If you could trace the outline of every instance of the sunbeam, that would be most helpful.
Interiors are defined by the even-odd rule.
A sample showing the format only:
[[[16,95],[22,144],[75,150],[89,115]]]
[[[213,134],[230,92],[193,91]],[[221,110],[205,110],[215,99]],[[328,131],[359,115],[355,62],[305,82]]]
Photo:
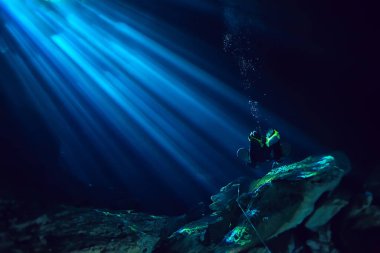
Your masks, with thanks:
[[[226,168],[231,171],[236,170],[232,157],[237,146],[244,141],[247,130],[236,116],[226,113],[224,107],[242,106],[242,99],[221,81],[196,65],[172,48],[173,36],[157,30],[149,30],[150,19],[128,6],[108,2],[86,1],[13,1],[1,0],[1,6],[4,11],[2,15],[7,32],[16,43],[4,55],[21,78],[23,87],[35,107],[43,117],[59,140],[63,164],[87,184],[106,182],[109,174],[114,174],[131,189],[144,179],[145,172],[153,175],[175,190],[180,185],[190,187],[196,183],[197,187],[209,191],[215,188],[209,176],[227,175]],[[99,164],[106,164],[108,172]],[[217,98],[218,102],[213,103],[211,98]],[[177,46],[186,42],[176,41]],[[14,100],[18,96],[13,91]]]
[[[20,91],[27,94],[28,104],[41,115],[60,144],[60,161],[64,168],[85,184],[111,188],[116,182],[139,198],[146,197],[146,193],[136,190],[143,182],[154,181],[144,188],[151,190],[165,187],[174,195],[188,203],[194,203],[201,194],[214,192],[228,177],[242,175],[234,153],[242,145],[247,145],[246,137],[250,130],[247,118],[251,117],[246,99],[235,91],[209,68],[199,67],[208,65],[207,60],[192,52],[198,45],[192,46],[185,34],[133,7],[116,1],[70,0],[52,1],[22,0],[18,1],[0,0],[4,34],[0,44],[2,53],[19,78],[21,84],[9,84],[3,88],[13,103],[18,103]]]

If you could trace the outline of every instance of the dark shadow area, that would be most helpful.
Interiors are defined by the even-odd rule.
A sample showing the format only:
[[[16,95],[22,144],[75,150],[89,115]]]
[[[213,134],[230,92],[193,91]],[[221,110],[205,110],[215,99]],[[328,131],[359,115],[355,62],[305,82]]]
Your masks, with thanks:
[[[250,97],[260,102],[263,107],[268,109],[305,132],[328,150],[344,150],[352,160],[354,169],[369,171],[378,163],[377,148],[380,138],[375,134],[379,126],[376,114],[379,107],[376,84],[379,80],[376,70],[379,39],[375,32],[376,28],[374,6],[368,3],[359,3],[355,1],[285,1],[226,1],[226,6],[233,6],[231,12],[235,19],[238,29],[235,33],[238,44],[243,45],[244,50],[236,55],[252,59],[258,56],[261,60],[259,66],[260,78],[254,73],[251,79],[256,78],[254,85],[246,91]]]

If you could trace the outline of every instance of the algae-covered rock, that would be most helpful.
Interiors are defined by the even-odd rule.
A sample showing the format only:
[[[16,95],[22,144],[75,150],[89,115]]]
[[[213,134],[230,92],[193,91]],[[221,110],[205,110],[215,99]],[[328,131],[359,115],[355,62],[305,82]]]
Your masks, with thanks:
[[[350,170],[348,159],[342,153],[324,156],[309,157],[302,161],[273,169],[263,177],[250,183],[248,187],[240,187],[239,182],[233,182],[222,188],[220,192],[212,197],[213,203],[209,206],[214,212],[209,218],[205,218],[198,226],[185,236],[177,236],[185,231],[189,231],[187,226],[180,229],[157,248],[157,252],[206,252],[237,252],[245,250],[261,249],[266,247],[265,241],[272,239],[282,233],[296,227],[314,212],[316,201],[324,194],[334,190],[346,172]],[[246,192],[240,189],[247,188]]]
[[[363,252],[376,253],[380,252],[380,246],[379,242],[380,234],[380,205],[372,200],[372,193],[368,192],[364,192],[364,193],[353,196],[348,206],[344,209],[336,223],[337,244],[339,244],[342,252]]]
[[[166,252],[266,252],[269,248],[275,252],[297,252],[307,247],[315,252],[321,249],[334,250],[334,245],[330,237],[329,220],[347,203],[334,196],[326,197],[339,183],[344,174],[349,170],[349,163],[343,155],[333,153],[333,155],[309,157],[302,161],[273,169],[263,177],[257,180],[239,179],[230,183],[213,196],[210,209],[214,212],[206,216],[202,204],[200,211],[192,211],[187,215],[175,217],[157,216],[129,211],[116,211],[62,206],[47,210],[40,209],[34,213],[25,213],[23,206],[13,201],[0,201],[0,252]],[[349,212],[347,216],[355,222],[349,222],[350,227],[358,231],[368,227],[377,229],[378,223],[371,222],[378,212],[366,212],[368,204],[357,211]],[[299,243],[296,232],[300,227],[312,234],[303,243]],[[347,234],[346,238],[351,238],[351,234]]]
[[[230,205],[234,203],[239,191],[240,184],[241,183],[233,181],[235,182],[231,182],[227,185],[221,188],[220,192],[212,196],[211,195],[212,204],[208,207],[215,212],[220,212],[229,208],[230,208]]]
[[[319,207],[307,221],[305,225],[308,229],[315,231],[319,228],[327,224],[332,218],[334,216],[345,206],[348,204],[348,200],[343,199],[339,198],[333,198],[328,200],[327,200],[323,205]]]
[[[216,221],[221,218],[215,215],[211,215],[194,222],[187,224],[179,229],[168,238],[159,242],[154,251],[155,253],[162,252],[187,252],[191,253],[202,252],[208,252],[208,249],[204,242],[205,235],[208,225]]]
[[[115,211],[86,208],[77,208],[66,206],[55,207],[46,211],[41,207],[33,214],[28,213],[25,209],[23,204],[15,201],[0,201],[0,202],[0,220],[5,221],[0,223],[0,252],[109,252],[152,252],[155,245],[160,238],[167,235],[177,229],[179,225],[183,225],[184,217],[175,217],[157,216],[129,211]],[[25,207],[30,208],[30,203]]]
[[[252,247],[260,244],[260,237],[264,240],[270,239],[286,231],[295,227],[304,221],[305,218],[313,212],[315,203],[324,193],[332,191],[339,183],[345,173],[350,167],[342,168],[337,164],[346,164],[346,162],[338,161],[336,157],[330,155],[328,156],[310,157],[300,162],[277,168],[272,170],[262,178],[252,183],[249,190],[252,195],[249,199],[242,200],[240,196],[238,200],[242,207],[245,213],[254,213],[249,216],[250,224],[245,216],[241,216],[241,220],[239,224],[227,234],[225,240],[220,244],[224,247]],[[236,234],[235,230],[239,231],[244,230],[243,236],[237,237],[232,235]],[[258,233],[256,233],[251,225],[255,226]],[[345,159],[341,155],[341,159]]]

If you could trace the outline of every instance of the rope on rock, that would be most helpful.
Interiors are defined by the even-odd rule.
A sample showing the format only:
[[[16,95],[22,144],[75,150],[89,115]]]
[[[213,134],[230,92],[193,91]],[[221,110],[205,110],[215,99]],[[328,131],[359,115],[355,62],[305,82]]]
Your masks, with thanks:
[[[253,224],[244,210],[240,204],[238,200],[240,196],[240,183],[238,186],[238,198],[237,196],[236,201],[243,214],[255,232],[260,241],[269,253],[271,253],[271,251],[265,242],[260,235],[256,228]]]

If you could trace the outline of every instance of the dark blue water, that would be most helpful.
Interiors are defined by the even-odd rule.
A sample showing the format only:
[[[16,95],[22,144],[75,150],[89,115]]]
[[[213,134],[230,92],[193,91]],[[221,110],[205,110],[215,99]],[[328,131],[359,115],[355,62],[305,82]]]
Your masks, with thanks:
[[[39,87],[45,92],[57,109],[52,111],[45,103],[38,109],[36,101],[45,101],[43,97],[30,98],[20,77],[20,68],[14,68],[3,54],[1,58],[0,142],[1,148],[1,194],[41,201],[113,208],[131,208],[144,211],[172,214],[184,212],[200,201],[207,202],[210,194],[238,176],[251,176],[255,173],[241,165],[235,158],[236,149],[247,144],[246,136],[259,122],[262,127],[277,127],[283,135],[284,140],[292,145],[292,159],[297,160],[311,154],[339,149],[345,151],[352,160],[358,181],[365,178],[377,162],[377,131],[376,52],[375,24],[370,6],[347,1],[343,3],[291,1],[286,3],[275,1],[268,3],[242,1],[233,5],[226,1],[167,1],[125,1],[128,6],[143,16],[137,26],[142,34],[151,31],[151,38],[161,42],[171,52],[179,55],[222,82],[201,86],[208,81],[197,72],[190,71],[188,66],[177,66],[138,42],[129,48],[143,59],[161,65],[162,73],[175,76],[175,85],[187,95],[201,102],[203,110],[195,106],[187,96],[174,97],[176,105],[169,103],[166,96],[155,93],[153,76],[147,85],[141,79],[130,102],[137,104],[145,98],[150,109],[139,115],[142,121],[135,123],[129,113],[121,114],[122,109],[131,107],[123,102],[118,108],[112,100],[97,100],[105,106],[98,109],[85,95],[76,90],[75,100],[68,103],[53,88],[26,53],[20,53]],[[11,21],[9,14],[2,10],[1,35],[12,46],[13,53],[21,49],[4,25]],[[77,100],[94,121],[93,125],[69,109]],[[253,64],[255,71],[242,72],[241,58]],[[67,130],[59,128],[61,122],[67,123],[78,138],[69,137]],[[258,102],[258,115],[251,115],[249,101]],[[121,47],[127,47],[132,42],[116,35]],[[224,43],[227,35],[233,36],[231,47],[226,50]],[[63,70],[60,74],[64,84],[73,83]],[[145,74],[141,71],[129,75],[136,79]],[[150,118],[145,127],[141,123]],[[120,121],[113,121],[122,114]]]

